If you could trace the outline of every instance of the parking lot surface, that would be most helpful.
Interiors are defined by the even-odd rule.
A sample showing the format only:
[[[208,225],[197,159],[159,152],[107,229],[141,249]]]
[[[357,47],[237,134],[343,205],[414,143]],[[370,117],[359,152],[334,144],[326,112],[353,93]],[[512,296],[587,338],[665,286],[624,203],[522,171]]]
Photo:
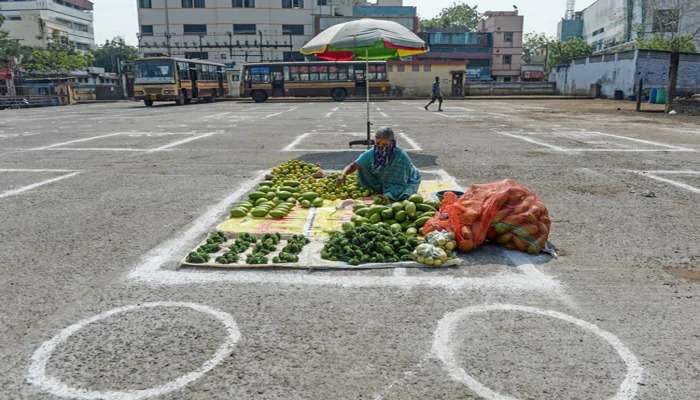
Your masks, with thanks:
[[[465,256],[462,267],[436,270],[402,269],[375,271],[199,271],[178,269],[178,262],[220,221],[232,203],[253,187],[267,169],[293,158],[319,163],[326,169],[340,169],[361,153],[346,144],[364,135],[364,102],[228,102],[147,108],[130,102],[0,111],[0,249],[4,262],[0,296],[0,398],[15,399],[495,399],[697,399],[700,388],[700,141],[700,120],[655,114],[635,114],[609,101],[520,100],[446,101],[443,113],[423,111],[423,102],[392,100],[371,103],[373,127],[390,126],[422,172],[456,181],[460,188],[512,177],[535,192],[547,206],[553,221],[551,239],[560,257],[534,257],[487,246]]]

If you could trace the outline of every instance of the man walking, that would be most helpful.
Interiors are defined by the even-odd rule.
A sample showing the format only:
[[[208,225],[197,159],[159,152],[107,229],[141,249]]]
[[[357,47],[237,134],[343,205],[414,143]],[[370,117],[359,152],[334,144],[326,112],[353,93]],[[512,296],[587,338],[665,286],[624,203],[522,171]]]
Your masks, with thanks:
[[[439,102],[438,111],[443,112],[442,107],[443,99],[440,84],[440,78],[436,77],[434,82],[432,86],[432,97],[430,102],[424,107],[427,112],[429,110],[429,106],[433,104],[436,100]]]

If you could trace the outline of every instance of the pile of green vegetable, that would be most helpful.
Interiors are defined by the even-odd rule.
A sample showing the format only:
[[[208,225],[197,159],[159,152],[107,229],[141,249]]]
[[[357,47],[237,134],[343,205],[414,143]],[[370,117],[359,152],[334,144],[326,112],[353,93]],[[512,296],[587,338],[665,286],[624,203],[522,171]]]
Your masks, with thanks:
[[[354,205],[354,210],[355,214],[351,220],[352,222],[344,224],[343,229],[347,230],[357,226],[382,224],[387,225],[393,230],[403,232],[410,236],[417,236],[427,221],[434,216],[437,211],[438,204],[430,202],[426,202],[420,195],[415,194],[407,200],[387,205],[382,204],[383,199],[379,198],[375,198],[375,205],[369,205],[359,202]]]
[[[216,231],[210,233],[205,244],[201,246],[195,251],[188,254],[186,261],[190,263],[201,264],[208,262],[210,258],[210,254],[216,253],[221,250],[221,245],[227,241],[227,236],[222,232]]]
[[[407,235],[400,230],[392,229],[385,224],[379,225],[364,224],[357,227],[349,227],[343,232],[334,232],[321,252],[321,257],[326,260],[347,262],[352,265],[358,265],[370,263],[389,263],[403,261],[413,261],[412,253],[418,244],[417,237]]]

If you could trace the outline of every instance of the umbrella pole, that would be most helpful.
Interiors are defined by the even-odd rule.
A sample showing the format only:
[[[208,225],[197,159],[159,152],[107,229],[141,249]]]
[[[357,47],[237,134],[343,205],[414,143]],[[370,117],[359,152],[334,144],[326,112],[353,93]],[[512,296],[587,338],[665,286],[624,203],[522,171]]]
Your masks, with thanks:
[[[366,85],[366,95],[367,117],[367,147],[370,148],[372,144],[371,139],[371,132],[370,109],[370,89],[369,68],[369,64],[368,49],[366,49],[366,69],[365,73]]]

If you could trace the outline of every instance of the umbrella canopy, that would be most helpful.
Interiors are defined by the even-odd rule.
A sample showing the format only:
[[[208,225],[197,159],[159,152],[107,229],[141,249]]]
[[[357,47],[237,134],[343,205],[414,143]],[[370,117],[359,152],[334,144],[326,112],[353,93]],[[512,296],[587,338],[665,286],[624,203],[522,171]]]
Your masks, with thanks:
[[[314,55],[325,60],[335,61],[366,60],[387,60],[427,53],[426,43],[414,33],[405,27],[393,21],[370,19],[365,18],[331,26],[312,39],[300,50],[303,55]]]

